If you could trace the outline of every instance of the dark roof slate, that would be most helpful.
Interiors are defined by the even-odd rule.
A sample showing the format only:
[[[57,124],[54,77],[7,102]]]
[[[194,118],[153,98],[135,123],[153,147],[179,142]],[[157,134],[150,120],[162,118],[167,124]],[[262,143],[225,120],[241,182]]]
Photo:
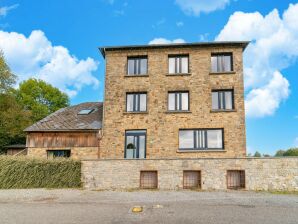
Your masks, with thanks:
[[[162,44],[158,44],[138,45],[116,46],[105,46],[99,47],[99,49],[101,53],[104,58],[107,51],[124,50],[130,50],[147,49],[168,48],[175,48],[196,47],[210,47],[235,46],[242,47],[244,51],[245,49],[249,43],[249,41],[213,41],[211,42],[202,42],[184,43],[180,43]]]
[[[64,108],[61,109],[53,113],[29,127],[24,130],[25,132],[58,131],[78,131],[83,130],[81,131],[92,130],[98,130],[102,128],[102,123],[103,103],[99,102],[87,102],[76,105]],[[77,114],[81,111],[81,110],[88,109],[94,110],[90,114],[82,115]]]

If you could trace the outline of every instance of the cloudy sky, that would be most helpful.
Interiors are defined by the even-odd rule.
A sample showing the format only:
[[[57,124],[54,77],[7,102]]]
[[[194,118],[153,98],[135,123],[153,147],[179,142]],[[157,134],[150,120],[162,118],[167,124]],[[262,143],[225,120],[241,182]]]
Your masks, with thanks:
[[[247,151],[253,153],[257,150],[263,153],[273,154],[275,150],[298,146],[298,65],[297,61],[298,53],[298,4],[293,1],[283,0],[278,1],[252,0],[145,0],[141,1],[117,0],[44,0],[40,1],[28,0],[0,0],[0,48],[3,52],[13,72],[19,76],[19,82],[30,77],[36,77],[44,80],[59,88],[70,96],[72,104],[87,101],[101,101],[103,97],[104,85],[104,62],[98,51],[97,46],[160,43],[168,43],[234,40],[234,41],[247,40],[252,41],[244,55],[245,94],[247,134]]]

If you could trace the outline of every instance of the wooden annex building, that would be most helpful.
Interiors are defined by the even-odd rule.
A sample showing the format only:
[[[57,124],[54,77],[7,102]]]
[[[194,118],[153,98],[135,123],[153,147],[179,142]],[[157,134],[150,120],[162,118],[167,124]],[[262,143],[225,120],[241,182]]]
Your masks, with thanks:
[[[99,158],[100,134],[102,123],[102,115],[103,105],[99,102],[89,102],[87,103],[83,103],[65,108],[63,108],[57,111],[29,127],[24,130],[27,134],[26,145],[28,156],[47,158],[64,157],[70,157],[76,159],[95,159]]]

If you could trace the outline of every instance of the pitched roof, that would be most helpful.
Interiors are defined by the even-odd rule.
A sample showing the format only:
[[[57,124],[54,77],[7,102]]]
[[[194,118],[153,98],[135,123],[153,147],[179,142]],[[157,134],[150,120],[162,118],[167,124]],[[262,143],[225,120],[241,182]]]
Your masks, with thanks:
[[[139,45],[117,46],[107,46],[99,47],[99,49],[103,57],[105,58],[105,54],[107,51],[122,50],[126,50],[147,49],[168,48],[175,48],[196,47],[209,47],[228,46],[237,46],[242,47],[244,51],[245,49],[249,43],[249,41],[213,41],[211,42],[203,42],[183,43],[179,43],[163,44],[159,44]]]
[[[97,130],[101,129],[102,125],[102,118],[103,104],[100,102],[87,102],[76,105],[64,108],[61,109],[53,113],[29,127],[24,130],[25,132],[58,131],[80,131]],[[90,108],[91,112],[88,114],[84,114],[80,115],[79,112]]]

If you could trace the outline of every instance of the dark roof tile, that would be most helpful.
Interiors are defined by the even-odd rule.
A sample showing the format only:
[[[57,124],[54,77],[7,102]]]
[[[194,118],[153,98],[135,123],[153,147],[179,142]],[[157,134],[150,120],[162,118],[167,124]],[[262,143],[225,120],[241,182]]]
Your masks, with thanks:
[[[103,104],[100,102],[86,102],[88,103],[83,103],[69,107],[63,108],[53,113],[24,130],[24,131],[29,132],[52,131],[66,131],[89,130],[96,130],[101,129],[102,125],[102,118]],[[90,114],[82,115],[77,114],[84,109],[94,109]]]

